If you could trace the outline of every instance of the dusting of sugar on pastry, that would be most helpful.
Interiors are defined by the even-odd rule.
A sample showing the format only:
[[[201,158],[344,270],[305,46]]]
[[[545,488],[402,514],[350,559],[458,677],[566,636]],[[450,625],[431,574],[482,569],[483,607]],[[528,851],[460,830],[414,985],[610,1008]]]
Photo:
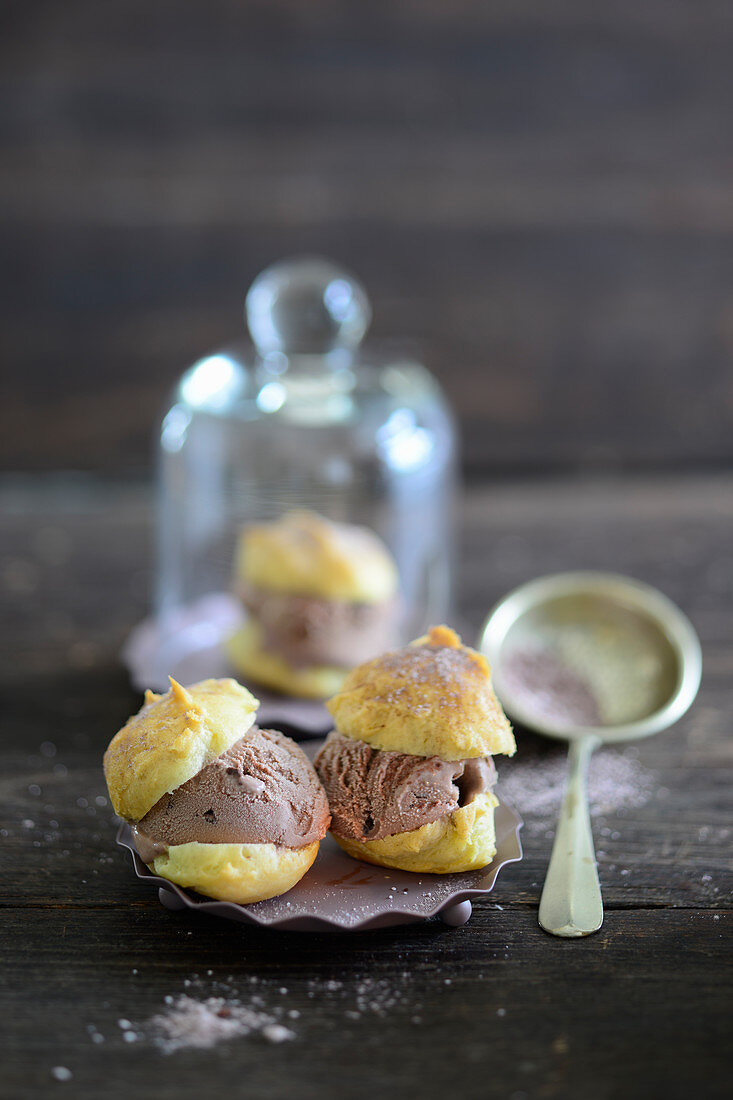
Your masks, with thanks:
[[[389,687],[385,692],[375,688],[374,698],[394,707],[408,706],[411,713],[420,716],[428,716],[436,707],[441,709],[454,708],[460,705],[461,695],[466,691],[466,677],[475,676],[480,667],[469,650],[450,647],[440,648],[434,645],[418,645],[414,645],[386,654],[375,662],[378,673],[391,673],[395,678],[407,682]],[[428,684],[439,692],[423,702],[416,698],[415,688]]]

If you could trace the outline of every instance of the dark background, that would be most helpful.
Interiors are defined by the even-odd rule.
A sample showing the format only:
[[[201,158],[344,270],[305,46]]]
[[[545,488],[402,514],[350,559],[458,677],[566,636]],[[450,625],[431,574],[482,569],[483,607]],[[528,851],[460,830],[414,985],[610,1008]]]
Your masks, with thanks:
[[[199,354],[240,334],[243,293],[258,269],[290,252],[317,251],[348,265],[362,277],[374,301],[374,335],[415,337],[457,408],[464,428],[467,469],[473,476],[550,469],[672,469],[721,466],[733,459],[733,6],[726,0],[621,0],[612,4],[518,0],[363,3],[148,0],[4,0],[0,41],[1,356],[3,384],[0,464],[11,471],[73,468],[135,478],[150,472],[153,427],[175,377]]]

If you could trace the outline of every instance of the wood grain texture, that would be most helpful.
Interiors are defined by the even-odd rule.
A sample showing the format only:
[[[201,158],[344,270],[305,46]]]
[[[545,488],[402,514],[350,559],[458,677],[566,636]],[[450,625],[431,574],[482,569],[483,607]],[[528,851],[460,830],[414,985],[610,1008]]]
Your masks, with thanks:
[[[415,1090],[430,1098],[460,1093],[471,1099],[524,1095],[571,1100],[695,1096],[721,1099],[728,1095],[729,1035],[723,1011],[723,974],[731,962],[731,915],[677,911],[612,914],[596,938],[576,944],[539,936],[534,913],[479,905],[468,927],[450,932],[437,925],[348,936],[279,935],[195,917],[173,918],[156,903],[137,907],[56,909],[22,914],[27,929],[24,945],[7,975],[16,994],[8,998],[7,1029],[15,1056],[3,1072],[6,1095],[13,1098],[63,1093],[48,1077],[49,1056],[75,1072],[66,1090],[82,1100],[136,1096],[197,1097],[215,1081],[217,1091],[254,1097],[396,1098]],[[118,1019],[138,1022],[159,1011],[165,996],[184,992],[204,994],[227,980],[244,989],[251,975],[265,1004],[283,1002],[300,1012],[297,1040],[276,1048],[251,1039],[165,1057],[155,1049],[122,1042]],[[400,992],[406,1001],[386,1016],[349,1020],[357,987],[366,975]],[[309,998],[313,973],[339,988]],[[91,1022],[106,1039],[104,1045],[93,1046],[85,1029]]]
[[[58,5],[33,0],[4,5],[0,53],[0,245],[5,261],[0,289],[0,337],[5,371],[0,463],[10,469],[71,468],[137,474],[150,468],[150,439],[170,384],[196,356],[240,334],[242,294],[257,271],[274,258],[301,250],[327,253],[361,273],[375,302],[375,336],[414,336],[459,411],[469,471],[719,465],[733,460],[733,212],[729,125],[733,102],[733,13],[719,0],[615,5],[445,2],[347,5],[321,0],[309,4],[112,0],[102,7],[80,0]]]
[[[468,926],[448,931],[439,922],[353,935],[278,934],[189,914],[169,914],[133,875],[127,855],[118,850],[99,762],[107,740],[139,702],[117,661],[118,645],[147,605],[151,503],[145,490],[84,480],[0,484],[3,548],[0,564],[0,686],[5,710],[0,751],[3,871],[0,888],[5,954],[0,1005],[6,1036],[2,1096],[22,1100],[64,1091],[83,1100],[199,1096],[209,1087],[258,1098],[398,1098],[417,1088],[429,1099],[452,1095],[581,1100],[721,1098],[729,1094],[733,859],[731,718],[733,714],[733,479],[708,477],[615,481],[544,480],[471,490],[463,502],[461,625],[470,638],[495,599],[530,576],[564,567],[616,568],[659,585],[691,615],[704,643],[704,680],[695,708],[670,732],[639,743],[637,765],[656,780],[657,792],[645,805],[593,820],[607,917],[600,933],[582,942],[558,941],[539,932],[536,911],[552,835],[536,829],[532,805],[520,806],[527,820],[524,861],[503,871],[493,894],[477,903]],[[274,1048],[256,1037],[167,1057],[148,1043],[124,1043],[119,1019],[140,1024],[164,1007],[164,997],[185,992],[200,998],[227,989],[249,1001],[253,977],[265,1008],[280,1004],[299,1012],[294,1042]],[[500,773],[525,760],[560,761],[562,750],[519,729],[519,755],[500,764]],[[396,1002],[382,1012],[355,1009],[363,980],[384,984]],[[74,1073],[67,1086],[51,1080],[51,1068],[62,1065]],[[104,1036],[104,1045],[91,1042],[89,1024]]]

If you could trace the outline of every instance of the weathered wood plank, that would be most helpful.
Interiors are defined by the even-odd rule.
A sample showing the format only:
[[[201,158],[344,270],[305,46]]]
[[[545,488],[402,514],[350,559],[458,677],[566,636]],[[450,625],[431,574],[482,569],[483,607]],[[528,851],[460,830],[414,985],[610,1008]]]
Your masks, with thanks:
[[[260,1097],[398,1097],[416,1088],[427,1097],[537,1096],[562,1100],[665,1097],[680,1100],[691,1093],[706,1098],[727,1096],[730,1044],[727,1014],[731,957],[730,915],[645,911],[610,915],[601,933],[579,944],[540,935],[530,912],[502,912],[482,903],[466,928],[447,932],[435,924],[352,936],[277,935],[204,918],[172,916],[161,908],[65,909],[16,914],[4,928],[14,933],[19,950],[9,963],[2,1002],[10,1053],[4,1063],[4,1095],[11,1099],[50,1095],[52,1066],[62,1064],[74,1073],[68,1092],[76,1097],[195,1097],[214,1079],[217,1091]],[[118,1019],[138,1025],[164,1008],[164,997],[185,992],[198,997],[221,991],[221,983],[248,1003],[254,990],[266,1010],[282,1004],[301,1014],[292,1024],[297,1039],[279,1049],[252,1038],[167,1057],[145,1043],[124,1043]],[[397,1001],[382,1014],[355,1010],[363,978],[385,985]],[[106,1042],[94,1045],[86,1029],[91,1023]]]
[[[693,728],[679,730],[633,760],[645,783],[654,782],[646,805],[602,813],[594,819],[601,877],[607,909],[636,907],[733,908],[733,821],[730,810],[733,758],[727,749],[700,759]],[[6,872],[0,885],[0,906],[158,904],[153,890],[135,881],[128,853],[114,848],[115,823],[101,773],[101,754],[106,741],[122,718],[109,715],[108,726],[73,736],[86,747],[65,750],[63,736],[55,735],[59,747],[51,760],[38,751],[21,757],[6,751],[2,754],[3,849]],[[515,806],[527,820],[523,840],[526,855],[521,865],[505,870],[495,892],[496,902],[507,908],[536,906],[550,852],[556,808],[543,808],[539,816],[530,799]],[[563,752],[520,733],[520,757],[514,762],[499,762],[500,778],[527,761],[553,763],[552,782],[557,785]],[[30,741],[31,728],[11,721],[9,729],[23,730]]]

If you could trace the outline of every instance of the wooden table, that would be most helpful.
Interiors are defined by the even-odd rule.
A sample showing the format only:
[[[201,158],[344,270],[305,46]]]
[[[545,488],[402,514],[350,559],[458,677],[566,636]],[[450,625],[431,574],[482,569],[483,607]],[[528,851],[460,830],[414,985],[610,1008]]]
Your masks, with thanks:
[[[86,481],[10,482],[0,492],[3,518],[2,587],[4,732],[2,746],[4,947],[2,1017],[6,1037],[0,1092],[10,1099],[61,1094],[81,1098],[242,1096],[277,1098],[435,1096],[524,1098],[711,1097],[730,1095],[731,869],[733,750],[733,478],[713,477],[659,482],[544,482],[473,490],[465,496],[461,608],[474,632],[492,602],[516,583],[543,572],[575,567],[612,568],[657,584],[688,611],[703,639],[705,664],[702,690],[694,709],[672,732],[638,744],[638,766],[653,774],[658,791],[644,806],[594,822],[607,917],[599,934],[574,943],[547,937],[537,927],[537,904],[552,838],[533,827],[532,805],[520,806],[527,820],[525,859],[504,871],[492,896],[477,903],[469,925],[451,930],[436,922],[362,934],[320,935],[275,933],[162,909],[154,893],[134,878],[127,856],[117,848],[99,760],[109,738],[139,702],[116,658],[125,633],[146,608],[149,577],[150,500],[144,489]],[[293,1012],[294,1041],[272,1046],[259,1036],[167,1056],[145,1039],[127,1043],[120,1019],[144,1033],[143,1021],[165,1008],[165,996],[207,996],[223,982],[246,1001],[256,988],[266,1009],[277,1003]],[[519,730],[517,759],[553,760],[561,750]]]

